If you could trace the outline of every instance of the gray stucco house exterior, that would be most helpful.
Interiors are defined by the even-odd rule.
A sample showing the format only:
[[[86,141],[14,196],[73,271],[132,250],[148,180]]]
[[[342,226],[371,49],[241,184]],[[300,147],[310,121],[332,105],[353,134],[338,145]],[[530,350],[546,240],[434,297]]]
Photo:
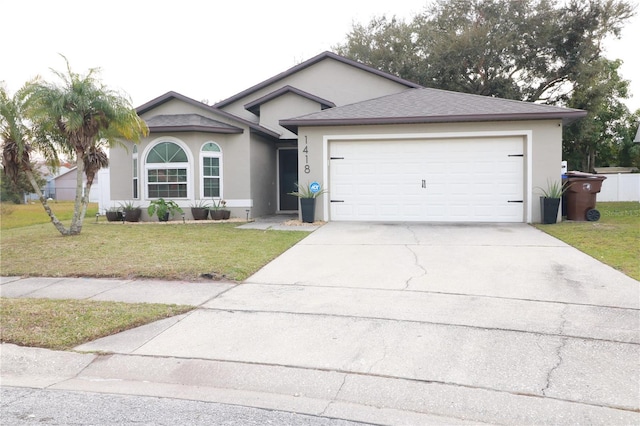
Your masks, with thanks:
[[[316,218],[334,221],[540,222],[538,188],[560,178],[562,125],[586,115],[586,111],[429,89],[327,51],[288,70],[216,104],[207,105],[171,91],[137,108],[138,114],[148,123],[150,135],[138,144],[110,150],[110,189],[112,205],[131,200],[144,207],[154,198],[172,199],[183,207],[189,219],[189,206],[200,200],[224,199],[233,216],[244,217],[249,209],[251,217],[298,210],[298,199],[287,194],[295,189],[295,184],[307,185],[315,181],[328,190],[316,203]]]

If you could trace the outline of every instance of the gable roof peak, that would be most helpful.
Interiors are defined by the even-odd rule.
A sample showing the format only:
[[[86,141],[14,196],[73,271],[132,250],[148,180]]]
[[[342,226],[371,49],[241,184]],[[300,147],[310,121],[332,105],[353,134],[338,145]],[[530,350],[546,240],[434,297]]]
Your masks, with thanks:
[[[256,115],[260,116],[260,106],[268,102],[285,94],[292,93],[320,104],[323,109],[335,107],[337,105],[329,100],[319,97],[290,85],[286,85],[270,93],[244,105],[245,109]]]
[[[266,87],[305,69],[319,62],[327,59],[331,59],[376,75],[401,84],[409,88],[421,88],[422,86],[416,83],[406,80],[395,75],[384,72],[359,62],[352,60],[329,51],[326,51],[316,56],[290,68],[287,70],[249,88],[241,92],[215,104],[213,106],[217,108],[222,108],[257,91]]]
[[[272,138],[279,138],[280,134],[260,125],[237,116],[228,112],[206,104],[173,91],[170,91],[136,108],[136,113],[140,115],[174,99],[179,100],[186,103],[200,108],[226,118],[245,125],[249,127],[251,131],[259,133]]]

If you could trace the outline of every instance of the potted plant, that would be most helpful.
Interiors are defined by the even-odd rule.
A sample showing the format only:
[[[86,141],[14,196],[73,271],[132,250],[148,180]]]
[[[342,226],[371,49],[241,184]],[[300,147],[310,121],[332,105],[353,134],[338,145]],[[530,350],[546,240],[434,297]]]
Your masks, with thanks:
[[[151,201],[147,211],[151,218],[155,213],[157,216],[159,221],[163,221],[165,222],[169,220],[169,215],[173,216],[177,213],[182,213],[183,211],[178,205],[178,204],[171,200],[167,201],[160,197],[159,199]]]
[[[109,222],[116,221],[123,221],[123,213],[121,209],[122,208],[112,207],[107,210],[105,214],[107,219]]]
[[[562,181],[547,181],[547,189],[539,188],[543,194],[540,198],[541,212],[541,219],[543,224],[555,224],[557,221],[558,212],[561,199],[564,193],[568,188],[568,186],[563,187]]]
[[[210,211],[210,215],[212,220],[218,220],[229,219],[230,215],[230,211],[225,209],[226,201],[222,199],[218,199],[217,202],[214,198],[212,205],[209,209]]]
[[[302,221],[308,223],[313,223],[315,220],[315,199],[327,191],[323,190],[321,185],[315,182],[302,187],[297,183],[295,184],[298,190],[288,194],[299,197],[302,213]]]
[[[141,213],[141,208],[135,205],[133,201],[128,201],[120,204],[123,217],[125,221],[132,222],[136,222],[140,221]]]
[[[205,200],[201,200],[191,205],[191,212],[194,220],[206,220],[208,216],[209,212],[209,205]]]

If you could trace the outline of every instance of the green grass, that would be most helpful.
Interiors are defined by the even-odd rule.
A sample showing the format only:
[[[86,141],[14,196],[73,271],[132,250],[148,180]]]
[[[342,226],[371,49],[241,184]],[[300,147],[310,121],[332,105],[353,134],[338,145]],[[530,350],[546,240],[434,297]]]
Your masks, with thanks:
[[[237,223],[200,223],[128,224],[100,222],[88,218],[80,235],[62,237],[50,223],[3,230],[0,237],[0,248],[2,252],[0,267],[2,275],[39,276],[75,276],[133,278],[138,277],[164,279],[195,280],[205,273],[224,275],[231,280],[243,280],[309,234],[299,231],[269,231],[236,229]]]
[[[0,204],[0,230],[12,229],[37,224],[41,224],[50,223],[50,219],[40,202],[36,202],[32,204],[24,204],[16,205],[5,203]],[[63,221],[70,221],[73,214],[74,202],[60,202],[50,201],[49,206],[59,220]],[[98,207],[97,203],[90,203],[88,207],[85,221],[91,220],[98,211]]]
[[[189,306],[150,304],[130,304],[124,303],[71,300],[23,299],[10,299],[2,298],[0,305],[0,321],[1,341],[22,346],[46,348],[57,350],[67,350],[81,344],[155,321],[187,312],[195,308]]]
[[[89,211],[81,235],[64,237],[51,225],[41,205],[13,205],[1,204],[0,209],[2,224],[0,238],[0,270],[2,275],[115,277],[126,278],[145,277],[163,279],[196,280],[204,273],[215,273],[231,280],[243,280],[306,236],[308,232],[246,230],[236,229],[237,223],[175,223],[157,224],[107,223],[103,216],[99,223],[95,223],[95,208]],[[64,300],[26,299],[2,299],[0,301],[0,329],[2,342],[67,351],[77,345],[161,319],[185,312],[193,308],[184,306]],[[70,220],[73,209],[73,203],[58,203],[52,207],[61,220]]]
[[[640,280],[640,202],[609,202],[596,204],[601,214],[599,222],[577,222],[567,221],[560,223],[548,225],[536,225],[536,227],[578,249],[600,261],[617,269],[636,280]]]

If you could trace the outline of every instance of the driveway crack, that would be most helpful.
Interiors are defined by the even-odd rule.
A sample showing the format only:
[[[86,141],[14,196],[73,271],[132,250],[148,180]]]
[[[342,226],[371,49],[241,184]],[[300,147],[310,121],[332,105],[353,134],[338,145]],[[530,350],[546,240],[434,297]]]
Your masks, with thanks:
[[[428,273],[426,269],[420,264],[417,253],[415,251],[411,246],[407,245],[404,246],[412,253],[412,254],[414,258],[414,265],[422,271],[422,273],[409,277],[405,282],[404,290],[408,290],[411,282],[412,280],[420,278],[424,276]]]
[[[546,393],[551,385],[552,377],[554,373],[561,365],[563,361],[562,352],[567,343],[568,339],[567,337],[561,337],[561,342],[556,349],[556,353],[555,354],[557,358],[556,362],[551,368],[548,372],[545,381],[545,386],[541,391],[543,396],[547,396]],[[562,311],[560,315],[561,321],[559,326],[558,335],[564,336],[564,331],[567,321],[565,316],[568,311],[569,306],[567,304]]]
[[[346,382],[346,381],[348,374],[344,374],[343,379],[343,380],[340,386],[333,397],[327,404],[319,415],[320,416],[324,416],[326,412],[332,404],[336,401]]]

